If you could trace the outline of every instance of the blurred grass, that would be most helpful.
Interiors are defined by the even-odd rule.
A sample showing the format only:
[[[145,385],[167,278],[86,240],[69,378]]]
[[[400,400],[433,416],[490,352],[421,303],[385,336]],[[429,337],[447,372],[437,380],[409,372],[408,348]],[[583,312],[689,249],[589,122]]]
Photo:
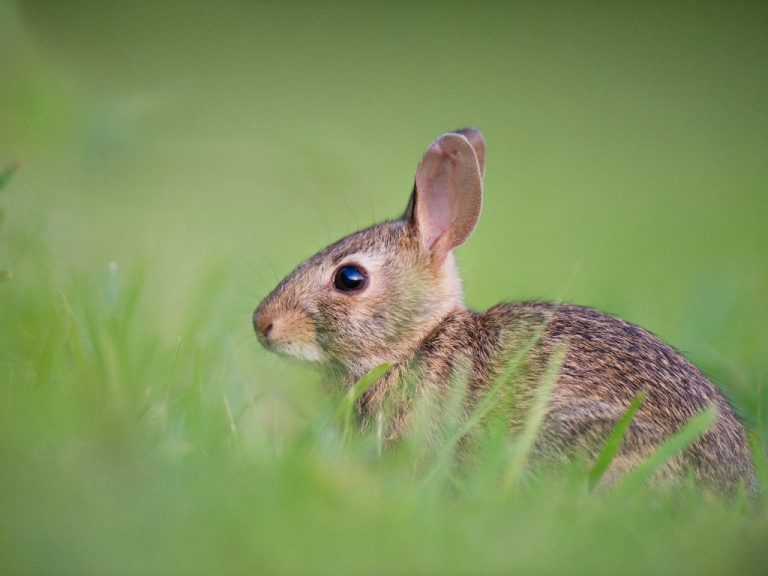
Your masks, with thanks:
[[[651,329],[684,351],[723,387],[749,421],[758,446],[766,448],[768,284],[768,11],[763,3],[639,4],[358,4],[67,2],[0,0],[0,167],[20,164],[0,193],[0,271],[0,363],[0,565],[5,573],[415,573],[760,573],[768,563],[768,516],[763,502],[719,503],[689,488],[676,498],[643,493],[589,495],[580,463],[552,477],[530,478],[503,497],[495,468],[509,465],[500,451],[458,489],[415,480],[407,448],[379,459],[371,437],[344,442],[326,416],[335,409],[311,371],[262,352],[250,330],[250,313],[259,300],[298,261],[345,233],[402,212],[421,151],[441,132],[471,123],[485,131],[489,146],[485,211],[477,232],[459,252],[469,304],[482,309],[502,299],[560,298],[605,309]]]

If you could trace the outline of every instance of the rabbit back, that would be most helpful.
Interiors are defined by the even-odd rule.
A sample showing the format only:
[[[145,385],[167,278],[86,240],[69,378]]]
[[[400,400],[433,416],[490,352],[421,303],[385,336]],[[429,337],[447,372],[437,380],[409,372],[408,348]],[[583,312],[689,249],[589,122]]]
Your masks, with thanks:
[[[507,412],[511,433],[521,431],[557,348],[564,346],[565,352],[534,450],[534,463],[556,462],[580,455],[594,460],[620,418],[638,394],[645,393],[645,399],[626,432],[619,452],[605,475],[605,484],[614,483],[626,472],[639,464],[694,416],[714,403],[719,411],[715,422],[701,438],[669,461],[655,474],[654,484],[672,484],[692,475],[696,482],[728,495],[740,485],[755,486],[754,470],[744,428],[724,397],[702,372],[677,351],[646,330],[628,322],[587,307],[545,302],[502,303],[481,314],[465,309],[455,309],[423,343],[412,363],[397,366],[361,398],[358,407],[364,421],[370,421],[387,401],[397,397],[397,388],[405,381],[417,382],[418,392],[439,402],[448,400],[457,370],[466,370],[468,397],[465,410],[468,415],[501,376],[509,376],[508,397],[498,401]],[[388,435],[393,439],[407,434],[412,407],[399,398]],[[443,436],[438,420],[431,433],[436,444]],[[516,365],[510,377],[509,369],[512,362]]]
[[[730,491],[741,482],[754,484],[754,470],[744,429],[730,405],[708,378],[680,353],[644,328],[587,307],[546,303],[513,303],[498,305],[477,318],[496,335],[493,349],[477,350],[478,357],[495,357],[495,372],[499,372],[511,346],[512,351],[530,343],[530,338],[539,338],[523,362],[525,367],[517,382],[510,416],[513,426],[521,426],[556,347],[564,344],[566,353],[555,384],[536,450],[542,458],[570,457],[579,450],[594,456],[636,396],[642,393],[646,396],[626,434],[619,454],[607,476],[609,482],[642,461],[693,417],[713,403],[719,411],[713,426],[682,454],[670,460],[658,474],[660,478],[677,479],[691,473],[697,482]]]

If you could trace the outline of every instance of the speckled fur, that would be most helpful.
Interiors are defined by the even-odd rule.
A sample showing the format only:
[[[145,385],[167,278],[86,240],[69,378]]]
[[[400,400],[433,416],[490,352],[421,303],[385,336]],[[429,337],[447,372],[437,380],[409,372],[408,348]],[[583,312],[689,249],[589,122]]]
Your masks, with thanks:
[[[439,400],[445,396],[457,368],[469,368],[467,410],[485,393],[514,354],[537,339],[516,380],[509,416],[511,429],[521,427],[554,348],[564,344],[566,353],[534,452],[539,461],[559,460],[578,453],[593,457],[636,395],[644,391],[648,396],[635,417],[606,478],[609,483],[647,457],[659,444],[712,402],[718,406],[718,419],[706,434],[657,474],[657,481],[677,481],[691,473],[697,482],[730,494],[739,484],[754,484],[753,464],[742,425],[715,386],[679,353],[646,330],[595,310],[578,306],[541,302],[503,303],[481,314],[466,308],[452,253],[425,249],[413,212],[416,190],[403,218],[377,225],[344,238],[301,264],[258,306],[253,318],[262,343],[273,349],[317,361],[332,379],[349,385],[382,362],[394,362],[394,368],[358,400],[358,413],[365,424],[395,398],[403,381],[415,382],[418,393]],[[368,269],[371,285],[360,294],[341,293],[333,288],[333,273],[341,264],[359,264]],[[393,441],[407,432],[411,404],[404,397],[394,409],[386,435]],[[280,332],[266,337],[262,326],[280,321]],[[440,442],[440,425],[436,424],[434,441]]]

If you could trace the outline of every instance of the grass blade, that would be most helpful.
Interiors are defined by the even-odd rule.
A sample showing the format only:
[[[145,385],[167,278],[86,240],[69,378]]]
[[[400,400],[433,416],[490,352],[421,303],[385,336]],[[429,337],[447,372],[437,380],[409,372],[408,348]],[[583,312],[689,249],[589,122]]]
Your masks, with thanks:
[[[755,491],[765,490],[768,486],[768,459],[762,449],[758,438],[756,434],[753,433],[748,435],[748,440],[753,459],[757,481],[755,488],[754,486]]]
[[[440,452],[437,456],[435,466],[425,477],[424,485],[428,484],[447,463],[452,459],[455,448],[461,440],[483,421],[496,406],[504,390],[510,389],[514,384],[514,377],[528,355],[540,341],[554,313],[554,309],[534,332],[526,344],[520,347],[506,364],[503,371],[497,376],[492,385],[476,405],[464,422],[451,433],[440,448]]]
[[[589,490],[593,490],[596,487],[618,452],[625,434],[634,416],[646,398],[646,393],[641,391],[633,400],[622,417],[614,428],[603,446],[602,450],[588,475],[588,482]]]
[[[692,418],[675,434],[662,443],[651,455],[636,468],[627,474],[620,482],[617,489],[625,491],[635,490],[645,484],[648,479],[668,460],[684,450],[704,434],[716,420],[718,412],[716,405],[712,404]]]
[[[504,484],[504,491],[508,493],[516,484],[526,466],[545,416],[548,404],[568,349],[565,344],[561,343],[555,348],[548,363],[546,371],[540,382],[533,404],[529,412],[522,431],[516,441],[515,449],[508,467]]]
[[[385,363],[375,367],[361,378],[353,385],[349,387],[348,391],[339,403],[336,410],[336,417],[340,419],[343,423],[343,434],[345,438],[348,437],[352,424],[355,404],[358,398],[381,379],[393,367],[393,363]]]
[[[472,430],[494,408],[499,397],[504,389],[510,387],[514,382],[514,376],[528,355],[540,341],[555,311],[541,324],[534,333],[527,344],[519,349],[508,363],[503,372],[497,377],[492,386],[477,405],[464,424],[447,443],[450,450],[461,438]]]
[[[348,410],[354,408],[354,404],[358,398],[377,382],[383,376],[392,368],[393,363],[385,363],[375,367],[361,378],[353,385],[349,388],[347,393],[337,407],[337,415],[343,415]]]

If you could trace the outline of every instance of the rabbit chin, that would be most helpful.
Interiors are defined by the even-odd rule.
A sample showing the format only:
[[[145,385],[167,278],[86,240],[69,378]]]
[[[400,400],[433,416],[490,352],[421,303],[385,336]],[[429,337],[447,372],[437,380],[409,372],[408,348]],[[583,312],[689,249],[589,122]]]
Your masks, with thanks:
[[[320,347],[313,343],[303,342],[281,342],[273,345],[273,350],[281,354],[310,362],[320,362],[325,360],[326,356],[324,352]]]

